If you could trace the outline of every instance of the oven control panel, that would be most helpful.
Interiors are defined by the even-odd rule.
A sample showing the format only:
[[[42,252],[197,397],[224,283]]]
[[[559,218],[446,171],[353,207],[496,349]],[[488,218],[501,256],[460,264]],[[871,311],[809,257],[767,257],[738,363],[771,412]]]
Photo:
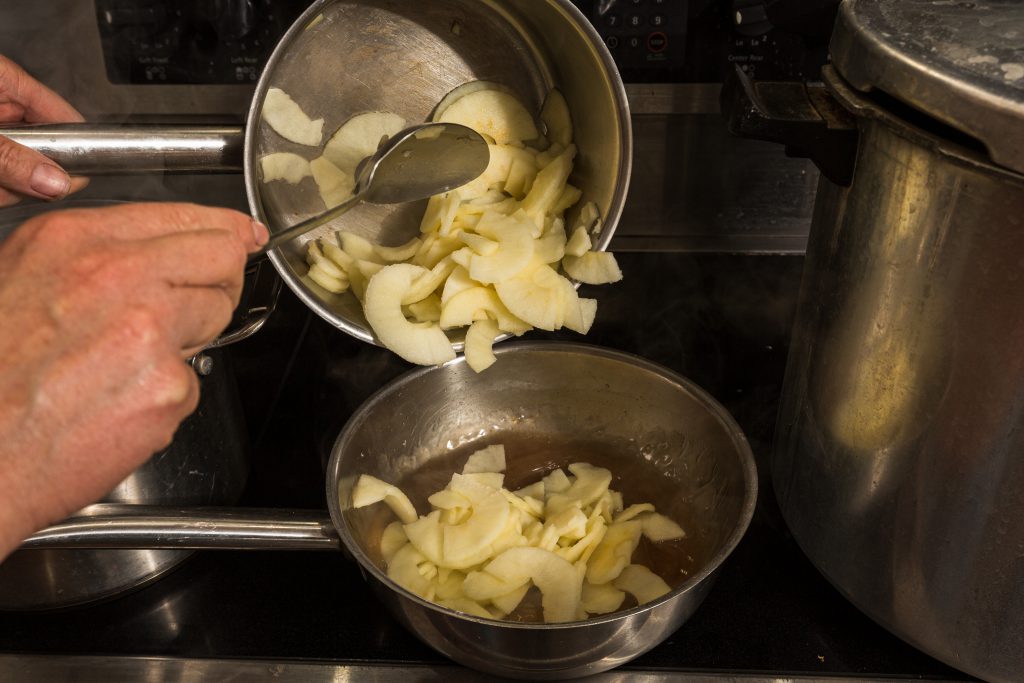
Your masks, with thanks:
[[[176,84],[217,85],[255,83],[279,38],[309,4],[309,0],[94,0],[108,79],[115,84]]]
[[[827,58],[827,42],[838,0],[571,0],[597,29],[615,60],[626,83],[719,83],[735,63],[762,80],[798,80],[815,78]],[[108,78],[113,84],[243,84],[255,82],[277,40],[308,5],[310,0],[94,0]]]

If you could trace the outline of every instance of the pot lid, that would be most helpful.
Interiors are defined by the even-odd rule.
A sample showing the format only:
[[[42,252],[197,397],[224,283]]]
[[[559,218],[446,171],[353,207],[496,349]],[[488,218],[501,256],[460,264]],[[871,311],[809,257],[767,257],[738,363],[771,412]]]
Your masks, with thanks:
[[[1024,4],[1018,0],[843,0],[831,44],[832,60],[836,69],[852,87],[865,92],[876,89],[982,142],[993,162],[1024,174]]]

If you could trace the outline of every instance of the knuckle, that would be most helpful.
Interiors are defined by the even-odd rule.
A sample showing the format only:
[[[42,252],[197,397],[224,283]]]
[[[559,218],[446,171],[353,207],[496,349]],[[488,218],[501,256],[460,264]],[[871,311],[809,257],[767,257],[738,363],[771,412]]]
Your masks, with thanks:
[[[9,177],[18,170],[21,163],[22,152],[20,146],[6,138],[0,137],[0,174],[7,176],[9,180],[16,180]]]
[[[129,305],[121,311],[116,324],[116,332],[119,342],[144,355],[149,355],[166,345],[164,328],[156,312],[146,307]]]

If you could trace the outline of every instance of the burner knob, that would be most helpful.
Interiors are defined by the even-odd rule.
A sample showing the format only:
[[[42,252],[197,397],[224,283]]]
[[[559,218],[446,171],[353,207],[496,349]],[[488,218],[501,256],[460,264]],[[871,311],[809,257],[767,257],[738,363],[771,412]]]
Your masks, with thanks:
[[[733,20],[737,31],[743,35],[754,36],[765,34],[773,28],[768,15],[768,7],[764,0],[733,0]]]

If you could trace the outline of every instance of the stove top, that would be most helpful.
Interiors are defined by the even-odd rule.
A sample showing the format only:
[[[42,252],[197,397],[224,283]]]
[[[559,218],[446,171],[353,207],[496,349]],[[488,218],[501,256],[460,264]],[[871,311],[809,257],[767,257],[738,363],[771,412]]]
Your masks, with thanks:
[[[583,341],[635,353],[667,366],[700,384],[729,410],[746,433],[760,468],[761,498],[747,535],[723,567],[713,590],[694,616],[664,643],[620,669],[599,676],[600,680],[773,681],[799,676],[817,679],[973,681],[904,643],[862,615],[815,570],[790,537],[774,502],[767,465],[802,265],[802,256],[659,253],[620,253],[625,281],[588,292],[601,301],[597,324]],[[148,586],[100,604],[50,612],[0,613],[0,677],[7,679],[62,677],[72,670],[83,680],[137,679],[153,675],[161,680],[270,674],[286,680],[480,680],[482,676],[453,665],[399,626],[368,591],[357,567],[340,552],[284,551],[198,551],[177,569]],[[330,446],[348,415],[376,389],[410,368],[391,353],[354,340],[319,320],[286,290],[272,319],[262,331],[227,353],[240,389],[250,437],[250,475],[241,506],[323,509],[324,470]],[[581,339],[572,335],[530,333],[530,339]]]

